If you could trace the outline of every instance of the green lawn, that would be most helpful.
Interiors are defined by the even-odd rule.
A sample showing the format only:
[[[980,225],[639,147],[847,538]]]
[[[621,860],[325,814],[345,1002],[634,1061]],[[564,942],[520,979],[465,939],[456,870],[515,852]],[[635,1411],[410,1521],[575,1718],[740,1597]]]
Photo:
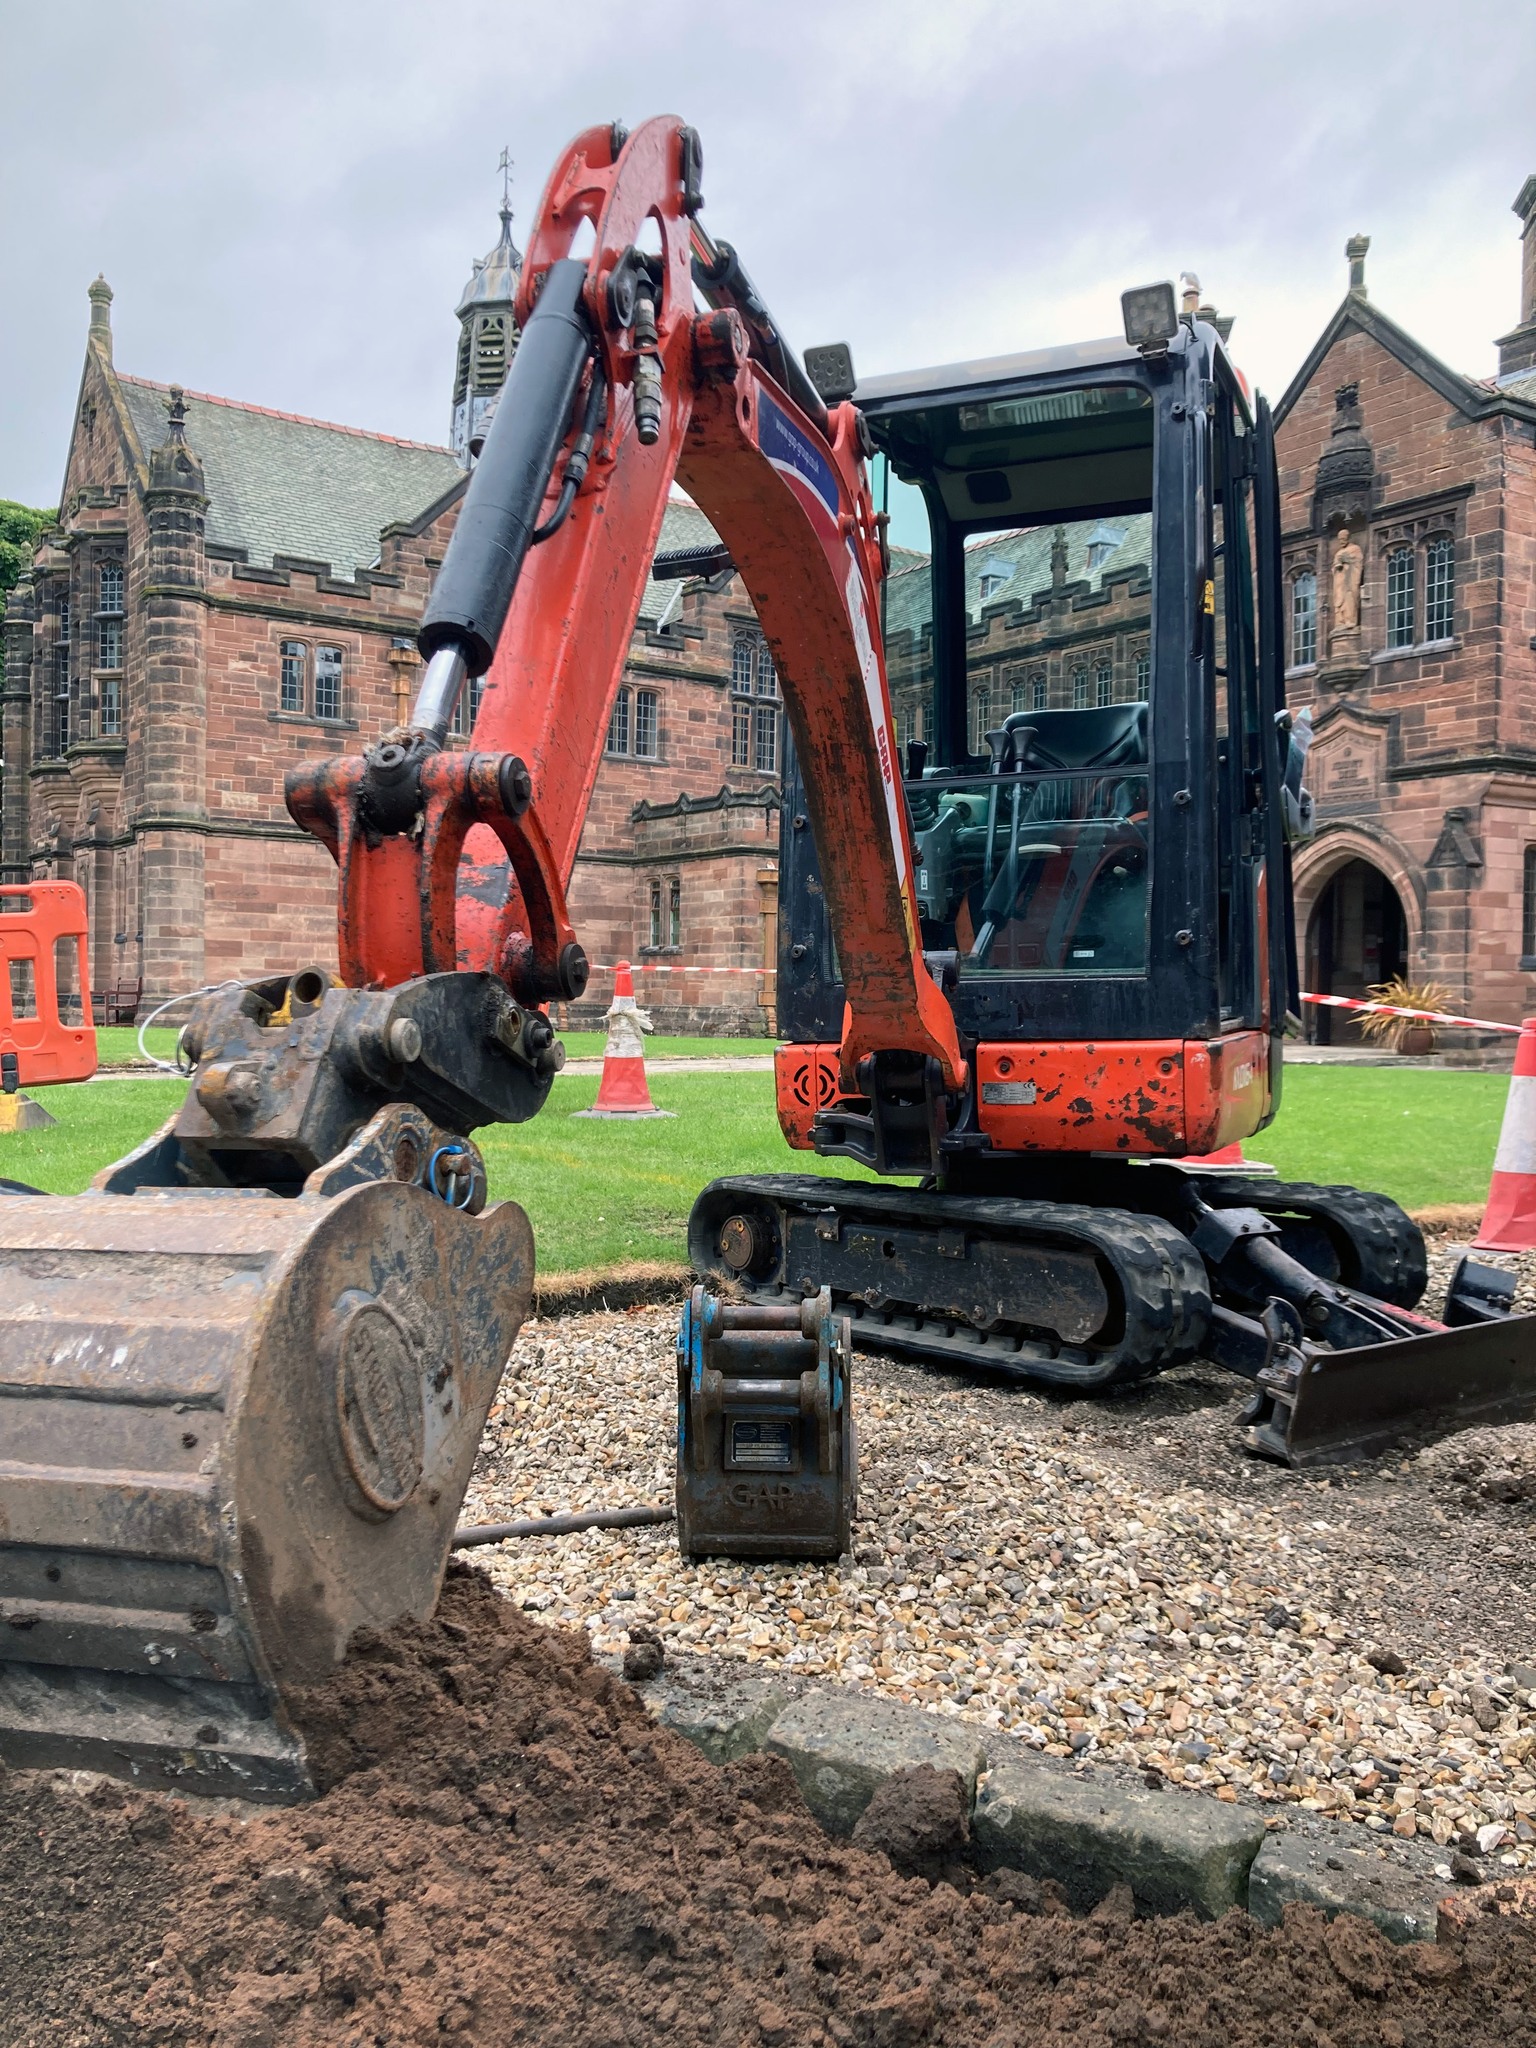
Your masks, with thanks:
[[[715,1057],[770,1056],[775,1042],[769,1038],[726,1038],[653,1035],[646,1040],[648,1057]],[[98,1063],[103,1066],[117,1066],[139,1061],[136,1029],[132,1027],[97,1027]],[[570,1059],[601,1057],[605,1045],[604,1032],[567,1031],[561,1035]],[[177,1031],[154,1026],[145,1034],[148,1051],[167,1061],[173,1057]]]
[[[862,1176],[842,1162],[789,1151],[777,1131],[770,1074],[653,1075],[652,1097],[676,1119],[635,1122],[572,1120],[571,1112],[591,1105],[598,1083],[592,1076],[560,1079],[545,1112],[528,1125],[481,1132],[495,1195],[518,1198],[533,1218],[543,1271],[560,1272],[630,1261],[683,1258],[685,1220],[696,1193],[710,1179],[726,1172],[821,1171]],[[1285,1177],[1345,1181],[1391,1194],[1409,1207],[1484,1199],[1507,1087],[1504,1077],[1477,1073],[1318,1066],[1287,1070],[1284,1109],[1276,1124],[1247,1147],[1253,1157],[1272,1161]],[[174,1112],[183,1092],[180,1081],[110,1079],[33,1091],[60,1120],[57,1129],[0,1137],[0,1174],[62,1193],[77,1192],[101,1166],[125,1152]]]

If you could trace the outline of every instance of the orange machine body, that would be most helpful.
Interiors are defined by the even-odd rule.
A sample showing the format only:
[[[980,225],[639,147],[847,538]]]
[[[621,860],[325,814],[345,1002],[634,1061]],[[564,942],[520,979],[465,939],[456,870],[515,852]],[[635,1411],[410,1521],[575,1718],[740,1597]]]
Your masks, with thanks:
[[[1134,1042],[1021,1042],[979,1045],[973,1055],[979,1094],[976,1125],[999,1152],[1117,1153],[1130,1157],[1203,1155],[1250,1135],[1267,1121],[1271,1108],[1270,1042],[1266,1033],[1248,1031],[1213,1040]],[[778,1118],[789,1144],[813,1150],[812,1125],[818,1112],[851,1102],[840,1087],[837,1045],[788,1044],[778,1047],[775,1058]]]

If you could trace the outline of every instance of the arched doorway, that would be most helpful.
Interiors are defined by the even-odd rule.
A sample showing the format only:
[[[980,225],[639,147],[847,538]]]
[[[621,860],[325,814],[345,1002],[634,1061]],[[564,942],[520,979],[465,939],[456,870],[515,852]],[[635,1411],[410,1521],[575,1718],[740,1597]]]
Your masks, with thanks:
[[[1308,919],[1305,966],[1306,986],[1317,993],[1363,998],[1368,988],[1406,971],[1408,954],[1408,926],[1400,898],[1388,878],[1368,861],[1355,857],[1338,868],[1323,889]],[[1358,1014],[1314,1005],[1314,1039],[1319,1044],[1347,1045],[1361,1043]]]

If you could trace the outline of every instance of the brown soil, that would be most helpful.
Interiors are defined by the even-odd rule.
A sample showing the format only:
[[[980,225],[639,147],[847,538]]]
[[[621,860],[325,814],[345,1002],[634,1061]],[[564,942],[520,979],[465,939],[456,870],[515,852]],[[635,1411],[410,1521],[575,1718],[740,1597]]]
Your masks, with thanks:
[[[530,1624],[473,1571],[457,1565],[433,1621],[362,1640],[336,1680],[296,1703],[330,1789],[309,1807],[275,1811],[193,1809],[176,1800],[17,1774],[0,1787],[0,2035],[4,2044],[195,2043],[221,2048],[387,2047],[440,2041],[608,2048],[639,2042],[748,2048],[1121,2048],[1121,2044],[1429,2048],[1536,2043],[1536,1929],[1484,1912],[1440,1947],[1391,1948],[1363,1923],[1293,1910],[1282,1930],[1266,1933],[1237,1913],[1216,1924],[1131,1919],[1128,1898],[1112,1895],[1088,1922],[1067,1918],[1049,1888],[952,1869],[959,1885],[898,1875],[885,1854],[827,1841],[802,1804],[786,1766],[763,1757],[718,1770],[650,1720],[630,1690],[590,1660],[584,1637]],[[941,1785],[923,1781],[892,1798],[864,1832],[922,1863],[965,1852]]]

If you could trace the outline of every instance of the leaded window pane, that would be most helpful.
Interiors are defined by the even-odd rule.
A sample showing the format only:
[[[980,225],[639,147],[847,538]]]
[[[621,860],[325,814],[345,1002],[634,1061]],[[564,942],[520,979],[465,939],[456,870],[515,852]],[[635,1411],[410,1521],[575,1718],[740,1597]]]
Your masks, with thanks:
[[[1147,702],[1150,694],[1150,650],[1142,649],[1135,657],[1135,696],[1137,701]]]
[[[631,731],[631,691],[626,687],[621,687],[617,694],[611,715],[605,750],[613,755],[626,755],[630,753]]]
[[[114,676],[103,681],[100,690],[100,732],[103,737],[114,737],[120,735],[121,719],[120,681]]]
[[[1451,639],[1454,631],[1454,542],[1448,534],[1431,540],[1425,551],[1426,592],[1425,615],[1425,640],[1432,641]]]
[[[680,881],[674,878],[669,887],[668,940],[669,945],[674,948],[681,946],[681,932]]]
[[[1299,667],[1315,664],[1317,657],[1317,580],[1314,571],[1307,570],[1295,575],[1292,584],[1292,666]]]
[[[651,881],[649,892],[649,945],[658,949],[662,944],[662,896],[660,881]]]
[[[315,649],[314,664],[314,716],[321,720],[338,721],[342,715],[342,650],[332,647],[320,646]]]
[[[732,766],[746,767],[751,765],[752,719],[752,706],[742,698],[734,702],[732,709]]]
[[[107,562],[100,565],[99,576],[100,601],[99,608],[104,615],[123,612],[124,584],[124,572],[121,563]]]
[[[304,643],[284,642],[281,646],[280,710],[289,713],[302,713],[304,706],[306,651]]]
[[[97,668],[117,671],[122,665],[122,621],[120,617],[102,617],[97,620]]]
[[[638,690],[635,695],[634,740],[634,752],[637,757],[652,759],[657,757],[658,705],[657,692],[650,690]]]
[[[1072,672],[1072,699],[1074,708],[1088,708],[1090,700],[1089,695],[1089,673],[1085,667],[1077,667]]]
[[[1113,675],[1112,664],[1107,660],[1101,660],[1097,665],[1095,679],[1095,704],[1099,707],[1108,706],[1113,700]]]
[[[739,635],[733,643],[731,684],[733,691],[742,694],[751,694],[753,689],[754,660],[754,648],[752,640],[744,635]]]
[[[766,644],[760,642],[757,648],[757,693],[764,697],[778,697],[778,682],[776,669],[771,652]]]
[[[754,768],[761,773],[776,773],[778,765],[778,711],[775,705],[758,704],[754,713]]]
[[[992,715],[990,685],[983,685],[973,688],[971,700],[972,726],[970,748],[972,754],[979,755],[986,751],[985,733],[990,728]]]
[[[1386,643],[1389,648],[1412,647],[1415,637],[1415,595],[1414,556],[1411,548],[1403,547],[1393,551],[1387,558]]]
[[[1048,704],[1048,682],[1045,672],[1036,672],[1031,683],[1031,708],[1035,710],[1047,709]]]

